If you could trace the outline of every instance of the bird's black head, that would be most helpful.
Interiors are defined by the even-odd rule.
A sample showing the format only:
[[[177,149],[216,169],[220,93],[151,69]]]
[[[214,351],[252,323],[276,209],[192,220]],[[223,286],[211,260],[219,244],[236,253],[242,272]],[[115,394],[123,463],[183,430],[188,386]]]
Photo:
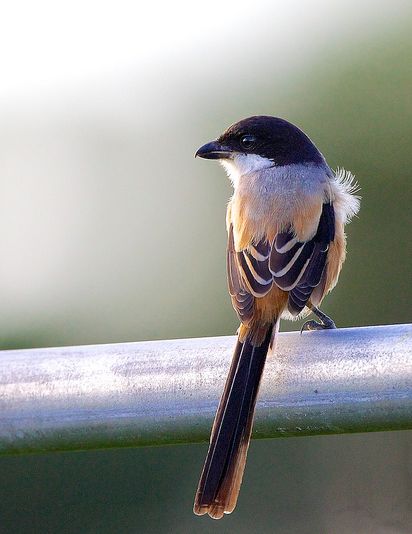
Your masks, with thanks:
[[[298,127],[283,119],[269,116],[254,116],[242,120],[229,127],[217,140],[202,146],[196,153],[197,156],[207,159],[231,159],[237,154],[253,154],[271,160],[277,166],[304,163],[313,163],[320,164],[324,163],[324,158],[311,140]]]

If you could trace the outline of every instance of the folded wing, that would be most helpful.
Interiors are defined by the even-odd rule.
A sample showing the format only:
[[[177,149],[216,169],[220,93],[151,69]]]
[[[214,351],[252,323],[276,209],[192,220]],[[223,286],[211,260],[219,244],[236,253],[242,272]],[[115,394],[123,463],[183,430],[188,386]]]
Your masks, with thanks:
[[[298,315],[306,305],[313,291],[321,282],[325,269],[329,245],[335,235],[335,224],[334,209],[332,203],[324,203],[320,217],[317,232],[313,238],[305,242],[298,241],[292,230],[278,233],[272,243],[264,240],[252,245],[246,250],[236,251],[234,245],[233,230],[230,226],[227,256],[227,266],[229,289],[233,305],[241,321],[246,325],[253,316],[254,299],[265,296],[270,290],[274,282],[280,289],[289,292],[288,305],[289,312],[293,315]]]

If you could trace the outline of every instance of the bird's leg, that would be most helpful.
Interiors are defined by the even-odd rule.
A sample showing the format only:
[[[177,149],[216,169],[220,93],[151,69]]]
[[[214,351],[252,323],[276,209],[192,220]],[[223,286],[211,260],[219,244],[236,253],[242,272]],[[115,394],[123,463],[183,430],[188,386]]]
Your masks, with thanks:
[[[333,320],[318,308],[309,303],[307,305],[320,321],[310,320],[306,321],[303,325],[301,329],[301,333],[304,331],[320,330],[329,329],[336,329],[336,326]]]

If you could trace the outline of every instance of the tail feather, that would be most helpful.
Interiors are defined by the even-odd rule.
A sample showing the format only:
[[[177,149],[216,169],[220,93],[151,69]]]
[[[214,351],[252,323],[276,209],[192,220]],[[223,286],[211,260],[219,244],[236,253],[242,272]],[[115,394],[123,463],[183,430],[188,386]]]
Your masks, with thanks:
[[[247,337],[243,343],[238,340],[226,384],[215,418],[212,430],[209,449],[195,498],[194,512],[199,515],[207,513],[214,518],[221,518],[224,513],[230,513],[235,508],[243,475],[252,428],[253,418],[257,395],[267,353],[272,335],[272,327],[269,327],[264,340],[260,346],[255,346]]]

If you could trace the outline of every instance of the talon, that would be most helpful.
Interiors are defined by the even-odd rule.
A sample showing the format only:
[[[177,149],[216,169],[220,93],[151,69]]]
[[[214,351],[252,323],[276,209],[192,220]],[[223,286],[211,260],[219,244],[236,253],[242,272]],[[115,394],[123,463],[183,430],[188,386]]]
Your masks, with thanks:
[[[301,335],[303,331],[316,331],[330,329],[336,329],[336,325],[335,324],[332,320],[328,318],[330,320],[325,320],[322,322],[318,322],[314,320],[309,320],[304,323],[301,329]]]
[[[304,330],[305,331],[309,331],[318,330],[322,325],[314,320],[307,320],[302,326],[300,333],[302,334]]]
[[[336,329],[336,326],[334,322],[330,317],[323,313],[320,309],[313,305],[309,305],[309,307],[313,313],[317,316],[320,321],[318,322],[313,320],[305,322],[301,330],[301,334],[303,330],[317,330],[332,329]]]

